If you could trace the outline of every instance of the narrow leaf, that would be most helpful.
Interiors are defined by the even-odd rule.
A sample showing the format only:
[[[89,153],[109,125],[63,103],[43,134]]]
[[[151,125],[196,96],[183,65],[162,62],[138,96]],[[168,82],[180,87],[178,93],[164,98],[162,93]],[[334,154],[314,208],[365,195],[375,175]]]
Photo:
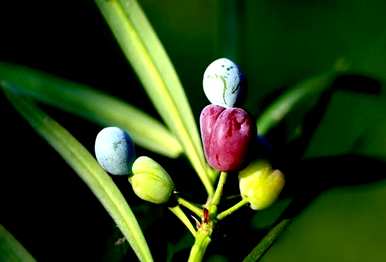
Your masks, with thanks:
[[[325,73],[305,80],[299,83],[287,91],[283,94],[268,107],[260,116],[257,120],[257,128],[260,135],[265,135],[291,112],[301,104],[305,103],[305,102],[312,105],[314,101],[318,98],[321,93],[329,87],[336,76],[336,73]]]
[[[269,248],[273,243],[280,235],[281,233],[289,223],[291,221],[288,219],[284,219],[281,221],[267,233],[267,234],[255,247],[250,253],[247,257],[244,258],[243,262],[254,262],[259,260]]]
[[[201,145],[200,139],[190,107],[181,84],[173,67],[162,45],[144,14],[137,2],[134,0],[96,0],[97,4],[114,34],[124,53],[136,72],[150,98],[158,111],[168,126],[176,135],[181,143],[184,150],[203,183],[209,194],[213,194],[213,188],[211,179],[214,179],[214,174],[205,161]]]
[[[182,149],[177,139],[163,126],[159,122],[137,109],[115,98],[102,93],[87,86],[60,79],[44,73],[24,67],[11,64],[0,63],[0,81],[10,82],[13,88],[16,88],[18,92],[32,97],[38,100],[51,105],[86,118],[102,125],[109,125],[118,126],[125,129],[129,132],[135,143],[143,147],[169,157],[176,157],[181,153]]]
[[[10,232],[8,232],[0,223],[0,261],[15,262],[32,262],[36,261],[22,245],[14,238]]]
[[[65,129],[29,101],[20,97],[16,96],[9,91],[5,91],[8,98],[20,114],[26,119],[36,132],[40,134],[65,160],[88,186],[109,213],[128,241],[136,254],[141,261],[153,261],[151,254],[143,234],[135,217],[129,206],[121,193],[111,178],[99,165],[90,153]]]

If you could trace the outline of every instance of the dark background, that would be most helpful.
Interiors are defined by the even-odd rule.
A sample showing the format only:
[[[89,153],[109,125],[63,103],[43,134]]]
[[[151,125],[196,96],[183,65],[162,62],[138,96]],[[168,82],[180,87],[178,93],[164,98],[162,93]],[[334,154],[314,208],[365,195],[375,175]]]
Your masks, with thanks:
[[[218,1],[163,1],[145,0],[140,2],[169,54],[182,81],[196,118],[207,102],[201,88],[202,73],[209,62],[220,56],[230,56],[240,64],[248,76],[249,87],[245,108],[255,116],[263,109],[263,105],[280,90],[305,78],[332,68],[338,59],[344,59],[354,71],[382,80],[386,75],[386,33],[384,12],[386,8],[384,1],[315,1],[241,1],[238,5],[226,0],[224,6]],[[98,261],[114,257],[114,243],[120,236],[110,218],[89,190],[53,149],[34,132],[1,94],[0,98],[1,128],[0,221],[39,261],[76,260]],[[30,66],[75,81],[88,84],[131,103],[158,118],[157,114],[92,1],[1,1],[0,6],[0,60]],[[353,261],[358,257],[379,259],[386,257],[379,248],[386,243],[385,237],[379,234],[385,227],[385,212],[381,202],[371,201],[384,197],[382,184],[374,191],[368,188],[328,193],[314,209],[306,209],[306,213],[290,231],[278,249],[292,254],[292,258],[323,259]],[[165,239],[175,244],[185,230],[173,217],[156,206],[144,204],[133,195],[125,178],[114,178],[130,203],[144,228],[154,254],[163,259],[167,245]],[[210,252],[228,255],[232,260],[246,254],[253,246],[253,236],[239,219],[253,216],[253,212],[246,210],[224,225],[224,233],[218,236],[219,244],[213,246]],[[42,106],[92,152],[95,137],[100,127],[79,118]],[[181,189],[201,198],[197,178],[180,177],[191,172],[184,158],[173,161],[156,156],[175,175],[174,180]],[[235,245],[227,234],[235,238],[239,235],[245,235],[246,245],[236,244],[238,251],[220,248]],[[306,251],[291,252],[291,232],[296,232],[295,242],[300,246],[310,243]],[[252,220],[255,230],[265,226],[264,222]],[[347,110],[347,118],[354,118],[348,106],[340,111]],[[352,221],[352,227],[342,227],[347,220]],[[138,154],[154,155],[139,148]],[[339,138],[330,136],[333,145]],[[347,243],[345,235],[355,239]],[[130,250],[125,259],[133,257]],[[329,251],[321,255],[322,248]],[[363,243],[357,239],[368,239]],[[363,252],[357,251],[360,246]]]

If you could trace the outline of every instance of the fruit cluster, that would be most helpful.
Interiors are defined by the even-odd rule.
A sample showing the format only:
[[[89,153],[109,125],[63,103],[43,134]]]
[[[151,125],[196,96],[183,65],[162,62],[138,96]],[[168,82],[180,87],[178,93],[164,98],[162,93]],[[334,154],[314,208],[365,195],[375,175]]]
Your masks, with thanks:
[[[253,136],[253,123],[247,112],[241,108],[234,107],[238,99],[242,88],[244,88],[243,83],[243,77],[237,65],[227,58],[220,58],[211,63],[207,68],[204,74],[203,83],[204,92],[211,103],[202,110],[200,117],[200,127],[205,156],[210,166],[219,171],[233,171],[239,168],[245,158],[249,144]]]
[[[244,92],[245,84],[244,77],[238,66],[233,62],[226,58],[220,58],[211,63],[207,68],[204,74],[203,83],[204,92],[211,104],[205,107],[202,111],[200,117],[200,127],[205,156],[210,166],[219,171],[227,172],[239,169],[245,160],[249,145],[253,143],[252,139],[256,136],[251,118],[246,111],[241,108],[234,107],[240,100],[240,94]],[[268,162],[264,161],[256,161],[249,165],[239,173],[239,187],[242,198],[247,200],[251,205],[251,209],[262,209],[268,207],[278,196],[284,185],[284,175],[278,170],[272,170]]]
[[[203,89],[211,104],[206,106],[202,111],[200,117],[200,129],[205,156],[209,165],[220,172],[239,171],[244,163],[248,152],[248,148],[256,136],[253,121],[246,111],[241,108],[235,107],[244,88],[244,78],[238,66],[228,58],[220,58],[211,63],[207,68],[203,78]],[[131,138],[125,131],[117,127],[108,127],[101,130],[97,136],[95,143],[95,154],[100,165],[108,172],[114,175],[129,175],[128,179],[136,195],[142,199],[157,204],[167,203],[174,190],[174,184],[168,173],[154,160],[146,156],[142,156],[135,159],[135,149]],[[261,209],[270,205],[278,196],[284,185],[284,175],[278,170],[273,170],[268,162],[260,160],[252,163],[239,172],[239,186],[242,199],[250,203],[252,209]]]

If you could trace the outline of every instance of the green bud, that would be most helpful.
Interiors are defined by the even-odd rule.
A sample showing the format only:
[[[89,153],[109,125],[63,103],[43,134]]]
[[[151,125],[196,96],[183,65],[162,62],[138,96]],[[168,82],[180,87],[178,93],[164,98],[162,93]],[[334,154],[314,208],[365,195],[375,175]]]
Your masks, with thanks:
[[[142,199],[156,204],[160,204],[164,203],[168,201],[172,193],[174,188],[174,184],[172,180],[166,171],[156,162],[152,159],[145,156],[141,156],[135,160],[132,167],[132,171],[133,175],[129,178],[129,182],[130,182],[135,193],[138,197]]]
[[[265,208],[269,206],[276,200],[284,186],[285,182],[284,176],[281,171],[277,170],[273,170],[268,162],[264,161],[257,161],[252,163],[244,169],[239,173],[239,185],[240,191],[242,198],[247,200],[250,204],[252,209],[256,210],[260,210]]]

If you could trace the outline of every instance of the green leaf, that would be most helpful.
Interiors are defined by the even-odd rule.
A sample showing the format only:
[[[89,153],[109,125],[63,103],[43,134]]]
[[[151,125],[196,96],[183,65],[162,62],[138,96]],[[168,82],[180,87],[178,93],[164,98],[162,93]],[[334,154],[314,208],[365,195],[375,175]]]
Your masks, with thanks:
[[[386,180],[380,182],[353,187],[336,188],[323,193],[307,208],[290,223],[266,254],[262,257],[261,261],[278,262],[292,262],[305,261],[322,262],[329,261],[333,262],[350,261],[386,261],[386,253],[384,248],[386,244],[386,210],[385,206],[386,192]]]
[[[259,260],[264,254],[267,250],[274,242],[286,227],[289,224],[290,220],[288,219],[284,219],[281,221],[270,230],[267,234],[255,247],[250,253],[247,257],[244,258],[243,262],[254,262]]]
[[[20,114],[26,119],[36,132],[40,134],[63,158],[75,171],[88,186],[109,213],[128,241],[136,254],[141,261],[153,261],[151,254],[145,239],[137,221],[132,211],[119,190],[111,178],[99,165],[90,153],[65,129],[29,101],[20,97],[16,96],[10,91],[5,91],[8,98]]]
[[[44,73],[24,67],[11,64],[0,63],[0,81],[9,82],[18,92],[32,97],[40,101],[86,118],[102,125],[108,125],[118,126],[128,131],[135,142],[139,145],[143,147],[169,157],[176,157],[181,153],[182,149],[177,139],[163,126],[159,122],[137,109],[115,98],[102,93],[87,86],[60,79]]]
[[[285,92],[268,107],[260,116],[257,120],[257,129],[259,134],[265,135],[289,114],[300,107],[302,107],[302,112],[307,112],[310,107],[315,104],[321,93],[329,87],[336,76],[336,72],[332,73],[327,73],[315,76],[305,80],[299,83]],[[298,114],[297,119],[302,119]]]
[[[344,91],[337,91],[332,96],[328,108],[313,137],[306,153],[306,158],[319,159],[324,167],[317,166],[317,161],[312,162],[311,168],[302,177],[302,185],[297,185],[304,190],[309,190],[309,186],[316,182],[317,186],[341,184],[366,183],[379,179],[383,180],[370,184],[332,189],[321,193],[310,205],[294,218],[292,222],[263,258],[262,261],[374,261],[386,261],[386,255],[383,248],[386,244],[386,212],[385,205],[386,193],[385,166],[386,156],[386,100],[384,96],[380,95],[361,94]],[[357,157],[347,160],[331,157],[342,155],[358,155],[362,158]]]
[[[136,72],[145,89],[156,108],[167,125],[176,135],[181,143],[186,154],[200,178],[209,194],[213,193],[212,179],[214,181],[214,174],[206,163],[202,149],[200,139],[190,107],[181,84],[173,67],[162,45],[142,10],[135,0],[96,0],[97,4],[115,36],[124,53]]]
[[[277,221],[285,210],[290,204],[292,200],[291,198],[286,198],[284,199],[280,199],[276,201],[273,205],[265,209],[261,210],[254,215],[253,216],[251,220],[251,228],[258,230],[269,228]]]
[[[14,238],[10,232],[8,232],[0,223],[0,261],[15,262],[31,262],[36,261],[22,245]]]
[[[328,109],[317,130],[313,136],[310,144],[306,152],[306,157],[317,157],[339,155],[350,153],[372,156],[377,156],[386,160],[386,145],[384,136],[381,135],[386,133],[386,128],[385,124],[386,116],[386,98],[379,96],[359,94],[349,92],[339,91],[333,95],[329,104]]]

